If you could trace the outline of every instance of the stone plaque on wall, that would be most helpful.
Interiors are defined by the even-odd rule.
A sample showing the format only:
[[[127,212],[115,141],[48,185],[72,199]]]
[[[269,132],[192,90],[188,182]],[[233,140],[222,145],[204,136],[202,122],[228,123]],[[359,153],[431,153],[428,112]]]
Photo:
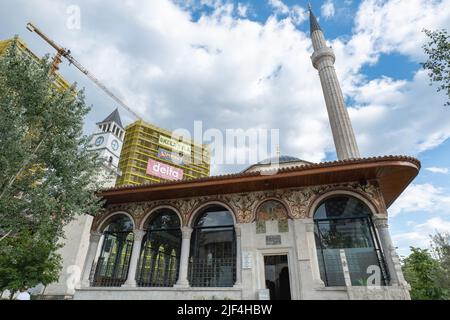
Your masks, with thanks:
[[[275,235],[271,236],[266,236],[266,245],[281,245],[282,241],[281,240],[281,236],[279,235]]]
[[[253,267],[253,257],[251,252],[242,252],[242,269],[252,269]]]

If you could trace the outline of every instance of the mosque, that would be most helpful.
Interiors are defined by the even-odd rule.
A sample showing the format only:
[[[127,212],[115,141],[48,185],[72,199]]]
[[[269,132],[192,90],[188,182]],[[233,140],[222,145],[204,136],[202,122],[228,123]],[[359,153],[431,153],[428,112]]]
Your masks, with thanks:
[[[388,209],[418,174],[421,166],[419,160],[404,156],[387,156],[371,158],[361,158],[334,66],[335,58],[333,50],[326,46],[324,35],[316,18],[310,8],[310,23],[313,46],[312,64],[318,70],[337,153],[338,161],[313,164],[288,155],[254,164],[242,173],[180,181],[171,181],[148,185],[116,187],[100,191],[99,195],[106,200],[104,210],[93,219],[81,283],[75,290],[74,299],[151,299],[164,300],[169,299],[296,300],[410,299],[409,287],[402,274],[399,258],[392,243],[388,226]],[[272,162],[279,162],[279,170],[270,175],[260,173],[273,169]]]

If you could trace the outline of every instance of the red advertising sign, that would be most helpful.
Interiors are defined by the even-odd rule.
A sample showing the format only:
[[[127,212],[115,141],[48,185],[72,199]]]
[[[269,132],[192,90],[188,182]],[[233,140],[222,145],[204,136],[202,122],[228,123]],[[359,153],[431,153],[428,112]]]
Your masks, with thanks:
[[[183,179],[184,171],[181,169],[176,168],[160,162],[156,161],[150,158],[148,163],[147,170],[147,174],[168,180],[181,180]]]

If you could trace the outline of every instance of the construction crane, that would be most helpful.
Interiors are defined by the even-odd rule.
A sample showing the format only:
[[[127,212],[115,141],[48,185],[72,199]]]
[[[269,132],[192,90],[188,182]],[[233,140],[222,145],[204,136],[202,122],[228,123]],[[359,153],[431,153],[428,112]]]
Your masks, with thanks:
[[[59,65],[62,61],[63,57],[69,61],[69,65],[74,65],[78,69],[90,79],[101,89],[116,102],[125,109],[133,115],[139,120],[143,119],[120,99],[110,90],[104,85],[91,73],[85,68],[76,60],[71,56],[71,51],[64,48],[58,45],[35,26],[31,23],[27,23],[27,29],[31,32],[33,32],[37,34],[51,46],[57,51],[56,56],[54,57],[50,72],[53,74],[59,69]]]

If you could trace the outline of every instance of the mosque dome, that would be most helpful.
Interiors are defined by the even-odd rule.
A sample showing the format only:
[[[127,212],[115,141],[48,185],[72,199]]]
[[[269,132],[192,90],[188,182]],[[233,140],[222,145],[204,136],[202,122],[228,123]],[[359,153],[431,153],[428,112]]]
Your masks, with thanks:
[[[285,155],[281,155],[278,160],[277,158],[278,157],[274,157],[266,159],[258,163],[260,165],[268,164],[277,162],[278,161],[278,163],[282,163],[297,162],[302,161],[301,159],[291,156]]]
[[[275,164],[278,163],[278,165],[282,168],[299,166],[311,164],[311,163],[300,159],[296,157],[285,155],[281,155],[283,156],[268,158],[253,165],[244,170],[244,172],[252,172],[263,171],[269,169],[271,164]]]

